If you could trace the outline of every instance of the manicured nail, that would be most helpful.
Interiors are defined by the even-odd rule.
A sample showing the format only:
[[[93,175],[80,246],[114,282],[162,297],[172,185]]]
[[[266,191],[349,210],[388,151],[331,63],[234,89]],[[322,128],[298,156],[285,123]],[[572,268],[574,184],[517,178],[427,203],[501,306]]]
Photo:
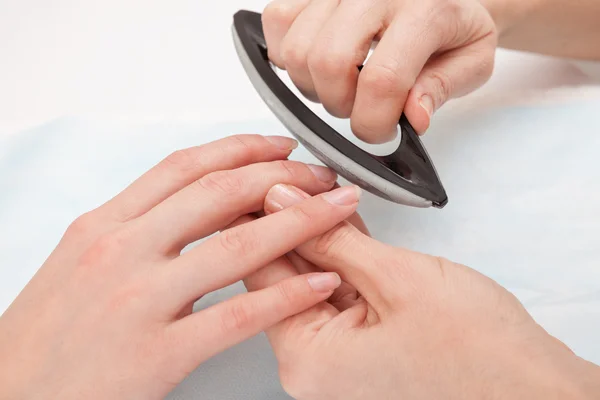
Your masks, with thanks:
[[[345,186],[326,193],[322,196],[325,200],[332,204],[339,205],[352,205],[358,202],[362,191],[359,187],[354,185]]]
[[[320,292],[329,292],[334,290],[338,288],[341,283],[341,279],[337,273],[316,273],[309,275],[307,279],[309,284],[315,291]]]
[[[268,207],[277,210],[282,210],[300,202],[305,199],[311,197],[308,195],[291,186],[282,184],[276,184],[269,192],[266,197],[266,202]]]
[[[280,136],[266,136],[265,139],[277,147],[283,150],[293,150],[297,148],[298,146],[298,142],[294,139],[288,137]]]
[[[337,174],[332,170],[326,167],[312,164],[307,164],[308,167],[319,180],[329,183],[335,181],[337,178]]]
[[[429,117],[431,117],[433,113],[433,101],[431,97],[426,94],[422,96],[421,97],[419,101],[420,106],[426,111]]]

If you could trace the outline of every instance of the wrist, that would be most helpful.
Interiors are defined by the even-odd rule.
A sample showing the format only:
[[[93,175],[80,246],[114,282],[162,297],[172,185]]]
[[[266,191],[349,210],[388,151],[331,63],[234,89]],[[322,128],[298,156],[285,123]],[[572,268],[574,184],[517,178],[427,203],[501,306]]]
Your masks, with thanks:
[[[523,387],[529,387],[523,394],[532,398],[541,398],[563,400],[590,400],[600,398],[600,367],[579,357],[574,353],[563,343],[545,332],[533,342],[529,342],[524,346],[517,346],[512,353],[511,359],[508,363],[520,377]],[[510,350],[504,354],[511,354]]]
[[[545,0],[479,0],[481,4],[485,7],[492,18],[496,26],[500,41],[504,36],[509,35],[512,30],[522,22],[526,22],[529,16],[535,13],[541,7]]]

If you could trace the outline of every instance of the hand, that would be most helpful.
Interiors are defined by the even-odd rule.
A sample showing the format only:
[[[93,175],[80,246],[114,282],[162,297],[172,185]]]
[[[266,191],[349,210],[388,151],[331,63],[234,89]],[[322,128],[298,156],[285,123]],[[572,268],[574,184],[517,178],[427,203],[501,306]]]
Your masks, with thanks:
[[[55,250],[0,320],[0,398],[16,399],[160,399],[204,360],[276,323],[329,297],[341,282],[335,273],[314,273],[291,277],[263,290],[237,297],[192,314],[192,304],[203,295],[233,283],[271,262],[276,269],[282,255],[354,214],[359,194],[352,186],[329,191],[337,176],[328,169],[285,160],[297,143],[291,139],[248,135],[232,137],[199,147],[176,152],[145,174],[112,200],[79,218],[71,225]],[[298,206],[210,237],[194,248],[181,254],[186,245],[219,231],[241,216],[262,210],[264,198],[270,187],[280,182],[297,185],[312,194],[326,193]]]
[[[418,133],[424,133],[430,124],[431,115],[449,99],[467,94],[485,83],[492,73],[497,39],[496,27],[489,13],[478,0],[371,0],[367,1],[309,0],[274,0],[264,9],[263,26],[270,60],[279,67],[288,71],[289,76],[302,93],[314,101],[320,101],[328,112],[340,118],[351,118],[352,129],[356,136],[368,143],[382,143],[393,139],[397,133],[397,124],[403,111]],[[359,75],[357,67],[363,64],[374,40],[379,40],[379,44]]]
[[[297,400],[345,399],[591,399],[600,396],[600,369],[574,355],[567,347],[544,331],[530,316],[515,297],[493,281],[473,270],[447,260],[385,245],[361,233],[349,223],[342,222],[329,232],[298,247],[295,251],[306,260],[299,263],[294,256],[291,264],[270,266],[248,277],[245,282],[249,290],[256,290],[294,276],[305,268],[303,263],[310,262],[323,270],[337,272],[343,280],[357,289],[360,295],[347,298],[345,302],[321,303],[268,329],[267,334],[279,361],[280,375],[285,390]],[[274,187],[267,196],[265,210],[269,214],[308,200],[310,196],[294,187],[283,190]]]

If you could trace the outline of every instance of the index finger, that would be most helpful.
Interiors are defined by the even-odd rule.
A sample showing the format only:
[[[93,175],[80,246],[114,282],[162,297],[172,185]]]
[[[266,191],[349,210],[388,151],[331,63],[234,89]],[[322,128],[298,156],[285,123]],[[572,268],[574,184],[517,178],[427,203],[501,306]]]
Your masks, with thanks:
[[[159,271],[160,279],[176,295],[172,296],[174,303],[172,309],[176,309],[205,294],[233,283],[241,279],[292,250],[302,243],[325,232],[340,221],[344,220],[356,210],[360,193],[357,187],[345,187],[313,197],[281,212],[227,230],[208,239],[200,245],[183,254],[172,261],[170,267]]]
[[[357,93],[351,116],[351,125],[353,133],[362,140],[368,143],[382,143],[393,140],[397,135],[398,125],[409,91],[414,85],[419,74],[432,54],[439,48],[439,42],[428,25],[422,22],[428,18],[410,13],[401,13],[391,24],[384,34],[381,40],[359,75],[357,89]]]
[[[379,310],[385,310],[388,306],[386,299],[382,294],[382,289],[389,280],[381,274],[382,269],[373,264],[387,253],[387,249],[380,243],[372,239],[347,221],[339,223],[325,233],[301,244],[295,250],[300,256],[326,271],[337,272],[343,280],[353,286],[369,303]],[[294,204],[298,201],[290,197],[284,198],[278,192],[270,191],[265,200],[265,213],[278,213]],[[297,188],[289,187],[289,190],[293,190],[303,197],[309,196]]]
[[[167,157],[136,180],[119,194],[100,207],[99,211],[110,219],[123,222],[139,217],[181,189],[211,172],[238,168],[249,164],[286,159],[297,146],[297,142],[293,139],[280,136],[265,137],[260,135],[235,135],[196,147],[176,151]]]

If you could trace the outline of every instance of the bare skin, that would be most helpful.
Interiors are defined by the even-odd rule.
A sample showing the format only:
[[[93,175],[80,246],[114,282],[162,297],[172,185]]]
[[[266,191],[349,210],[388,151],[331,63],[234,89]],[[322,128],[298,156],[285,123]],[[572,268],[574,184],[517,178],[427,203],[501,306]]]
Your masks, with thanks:
[[[290,257],[291,263],[266,267],[244,281],[251,291],[303,273],[322,271],[337,272],[347,284],[344,293],[269,328],[267,333],[279,361],[281,382],[290,395],[299,400],[360,399],[595,399],[600,397],[600,368],[578,357],[562,343],[550,335],[536,323],[512,294],[490,279],[467,267],[444,259],[389,246],[372,239],[347,222],[343,222],[331,231],[300,246]],[[311,197],[304,191],[278,185],[269,192],[265,204],[267,214],[280,212]]]
[[[493,72],[496,46],[574,58],[600,60],[600,50],[597,44],[600,37],[600,3],[594,0],[374,0],[366,1],[344,0],[274,0],[266,7],[263,14],[263,23],[270,59],[279,67],[287,70],[293,82],[311,100],[321,102],[330,113],[341,118],[350,118],[352,129],[356,136],[368,143],[382,143],[392,140],[397,134],[397,122],[403,112],[421,135],[428,129],[433,113],[449,100],[466,95],[484,84]],[[379,44],[359,74],[357,66],[362,65],[374,40]]]
[[[270,263],[281,263],[283,255],[316,235],[324,232],[355,213],[359,193],[353,186],[332,190],[336,176],[328,169],[285,160],[297,143],[287,138],[241,135],[172,154],[107,203],[77,219],[68,229],[58,246],[0,319],[0,399],[161,399],[203,361],[274,324],[328,298],[341,283],[338,274],[317,272],[294,277],[257,292],[242,295],[192,314],[192,303],[205,294],[233,283]],[[218,232],[240,216],[261,210],[264,198],[270,187],[281,181],[299,185],[313,194],[324,193],[313,200],[278,216],[268,217],[223,233]],[[218,234],[180,255],[186,245],[214,233]]]
[[[469,268],[444,259],[387,246],[372,239],[356,211],[360,191],[353,187],[337,188],[332,171],[285,160],[297,144],[289,139],[245,134],[173,154],[110,201],[75,220],[44,265],[0,319],[0,398],[161,399],[194,368],[215,354],[265,329],[276,353],[284,388],[298,400],[361,399],[599,399],[600,375],[598,367],[580,358],[541,328],[510,293],[496,283]],[[472,92],[491,76],[497,46],[586,59],[598,59],[598,1],[521,0],[276,0],[264,12],[265,32],[273,62],[286,69],[300,89],[335,115],[350,118],[356,135],[370,143],[392,140],[399,115],[404,111],[420,133],[427,131],[432,114],[448,100]],[[243,278],[250,292],[192,315],[190,306],[201,296]],[[362,73],[357,72],[374,38],[381,41]],[[182,255],[185,245],[214,234],[204,242]]]

